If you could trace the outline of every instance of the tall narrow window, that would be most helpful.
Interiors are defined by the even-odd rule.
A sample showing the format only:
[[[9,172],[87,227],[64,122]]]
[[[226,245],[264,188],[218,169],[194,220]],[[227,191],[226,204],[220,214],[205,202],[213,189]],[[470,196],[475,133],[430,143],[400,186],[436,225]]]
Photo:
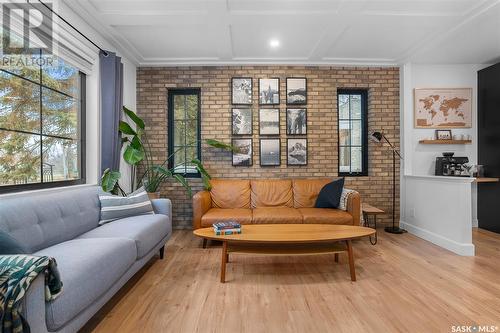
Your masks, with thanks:
[[[168,121],[169,153],[169,167],[174,170],[174,173],[178,173],[190,177],[199,177],[199,174],[191,160],[201,158],[200,109],[200,89],[191,89],[171,89],[168,93]]]
[[[78,69],[51,55],[46,55],[40,50],[35,54],[28,57],[37,60],[29,65],[3,66],[0,70],[0,192],[78,184],[84,182],[85,132],[85,75],[79,72]]]
[[[342,89],[337,91],[338,103],[338,130],[339,136],[338,140],[339,158],[339,168],[338,173],[342,176],[366,176],[368,173],[368,163],[367,159],[368,153],[367,149],[368,145],[367,138],[367,90]]]

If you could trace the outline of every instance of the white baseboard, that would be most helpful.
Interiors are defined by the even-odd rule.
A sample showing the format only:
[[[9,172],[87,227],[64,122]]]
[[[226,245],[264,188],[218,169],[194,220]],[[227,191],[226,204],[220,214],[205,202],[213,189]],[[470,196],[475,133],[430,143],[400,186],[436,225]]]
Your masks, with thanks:
[[[464,256],[475,256],[475,248],[474,244],[466,244],[457,242],[432,232],[413,225],[407,223],[403,221],[400,221],[400,226],[405,229],[409,232],[417,236],[437,245],[455,253]]]
[[[478,220],[477,218],[473,218],[472,221],[472,227],[476,227],[477,229],[478,225]]]

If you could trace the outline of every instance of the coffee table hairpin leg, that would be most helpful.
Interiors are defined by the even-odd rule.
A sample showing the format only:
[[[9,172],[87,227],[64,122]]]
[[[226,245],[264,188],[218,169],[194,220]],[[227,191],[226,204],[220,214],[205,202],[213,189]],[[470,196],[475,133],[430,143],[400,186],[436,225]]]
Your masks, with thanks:
[[[364,225],[366,227],[370,227],[369,216],[370,215],[364,212],[363,211]],[[374,233],[373,240],[371,235],[369,236],[370,242],[372,245],[376,245],[377,243],[377,232]],[[376,232],[377,226],[377,217],[374,213],[373,216],[373,222],[374,226],[373,227],[375,230]]]

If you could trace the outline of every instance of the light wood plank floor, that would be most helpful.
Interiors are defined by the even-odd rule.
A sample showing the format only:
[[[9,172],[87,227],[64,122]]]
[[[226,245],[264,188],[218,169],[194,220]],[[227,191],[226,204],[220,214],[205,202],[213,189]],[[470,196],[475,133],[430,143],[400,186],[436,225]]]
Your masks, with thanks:
[[[333,255],[289,257],[274,257],[233,254],[226,274],[227,284],[219,284],[220,253],[221,247],[213,244],[207,249],[201,249],[201,241],[193,236],[190,231],[176,231],[168,244],[165,260],[153,260],[126,285],[84,328],[84,332],[309,332],[451,332],[451,325],[492,325],[500,327],[500,235],[480,230],[473,232],[477,255],[473,257],[458,256],[410,234],[392,235],[379,230],[379,243],[372,247],[367,240],[354,242],[354,247],[358,282],[351,282],[346,257],[341,255],[339,264],[334,263]]]

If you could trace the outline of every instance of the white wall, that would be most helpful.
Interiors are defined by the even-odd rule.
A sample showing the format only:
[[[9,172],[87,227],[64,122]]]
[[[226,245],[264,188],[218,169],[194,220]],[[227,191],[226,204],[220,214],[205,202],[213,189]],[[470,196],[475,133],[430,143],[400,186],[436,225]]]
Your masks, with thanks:
[[[409,86],[405,89],[404,94],[405,100],[410,103],[405,104],[403,109],[405,120],[404,134],[405,138],[405,156],[407,163],[405,167],[405,174],[416,175],[434,175],[435,158],[443,152],[455,152],[455,156],[465,156],[469,158],[471,164],[477,164],[477,71],[487,66],[485,65],[468,64],[462,65],[426,65],[406,64],[404,70],[405,75],[409,75]],[[426,145],[417,143],[420,139],[433,138],[435,134],[435,129],[415,129],[413,122],[414,113],[413,106],[413,88],[473,88],[472,115],[473,126],[469,129],[452,129],[453,135],[471,135],[473,143],[469,145]]]
[[[401,225],[413,233],[436,244],[463,255],[474,255],[474,250],[471,234],[473,225],[477,225],[476,188],[471,179],[464,179],[448,177],[434,177],[435,157],[442,156],[442,152],[454,152],[456,156],[465,156],[469,158],[471,164],[477,164],[477,71],[488,66],[475,64],[451,65],[435,65],[413,64],[408,63],[402,66],[401,75],[401,134],[404,159],[401,181]],[[472,110],[472,129],[452,129],[453,135],[470,135],[473,143],[469,145],[429,145],[419,144],[419,140],[434,137],[435,129],[414,129],[414,100],[413,96],[415,88],[472,88],[473,93]]]

